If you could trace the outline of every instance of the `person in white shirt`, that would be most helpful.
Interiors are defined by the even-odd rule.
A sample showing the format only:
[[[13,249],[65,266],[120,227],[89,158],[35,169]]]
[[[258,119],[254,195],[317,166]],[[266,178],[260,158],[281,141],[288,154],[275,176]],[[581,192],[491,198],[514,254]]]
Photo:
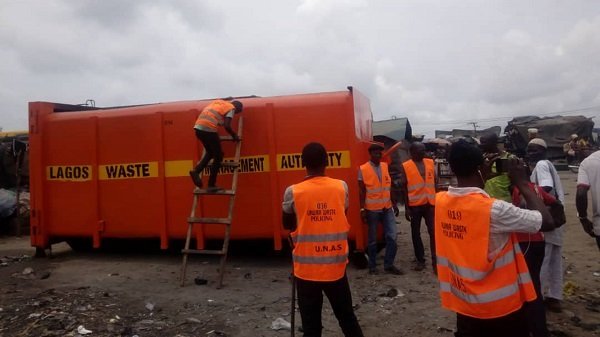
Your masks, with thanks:
[[[563,273],[562,260],[563,228],[561,227],[555,230],[545,233],[545,255],[540,274],[542,289],[547,289],[545,300],[546,305],[549,310],[556,312],[561,312],[561,306],[560,302],[563,298]],[[547,158],[547,146],[545,141],[540,138],[533,138],[528,144],[527,149],[527,153],[530,163],[535,165],[530,178],[531,182],[541,187],[547,192],[553,195],[564,205],[564,191],[559,177],[553,165]]]
[[[576,205],[579,219],[585,232],[595,238],[599,249],[600,249],[600,151],[596,151],[581,162],[578,173],[577,182]],[[587,217],[588,199],[587,194],[590,190],[592,197],[592,221]]]
[[[522,254],[519,245],[514,243],[514,232],[533,233],[555,229],[554,221],[543,203],[529,187],[525,168],[522,162],[515,158],[508,160],[508,170],[511,181],[519,189],[526,201],[528,209],[522,209],[502,200],[492,198],[483,190],[484,180],[480,170],[484,165],[483,153],[479,148],[464,141],[460,140],[451,146],[448,159],[452,170],[456,175],[458,182],[458,187],[449,187],[447,192],[441,192],[436,195],[436,236],[436,252],[440,253],[437,259],[439,280],[443,306],[457,313],[457,329],[456,336],[515,337],[529,337],[528,316],[524,302],[534,300],[536,296],[533,289],[526,291],[519,287],[508,287],[492,290],[497,280],[493,277],[478,280],[479,286],[465,286],[465,282],[469,283],[478,276],[463,276],[475,271],[486,276],[493,275],[495,266],[484,272],[465,264],[465,256],[481,251],[481,247],[474,247],[473,241],[465,240],[468,235],[474,236],[486,226],[489,240],[482,240],[487,247],[482,250],[487,256],[487,260],[506,268],[507,264],[497,262],[503,260],[502,254],[509,244],[515,257]],[[488,309],[479,306],[490,305],[489,296],[499,296],[510,295],[520,291],[520,307],[502,316],[490,318]],[[454,218],[465,222],[464,238],[449,235],[457,230],[444,230],[444,219]],[[512,266],[519,274],[520,286],[532,282],[526,266],[520,268],[517,262]],[[489,217],[473,217],[481,210],[475,209],[471,205],[481,205],[481,200],[489,200],[491,207],[488,211],[480,213]],[[487,286],[491,287],[485,295],[487,300],[481,301],[476,292]],[[507,302],[498,301],[493,305],[502,311]],[[462,265],[457,266],[452,261],[461,255]],[[460,199],[463,203],[454,203],[448,199]],[[504,269],[504,276],[509,275],[509,269]],[[455,301],[454,296],[465,301]],[[533,298],[529,298],[529,293],[533,291]],[[452,254],[445,256],[450,250]]]

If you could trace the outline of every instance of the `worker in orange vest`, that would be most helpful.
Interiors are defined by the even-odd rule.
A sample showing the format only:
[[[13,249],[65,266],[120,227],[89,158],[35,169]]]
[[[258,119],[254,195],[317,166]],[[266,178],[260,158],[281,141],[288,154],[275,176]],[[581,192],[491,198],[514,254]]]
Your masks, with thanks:
[[[360,166],[358,173],[359,197],[361,212],[361,217],[364,223],[368,224],[368,243],[367,250],[368,256],[369,274],[378,274],[376,266],[377,246],[377,227],[380,222],[383,226],[384,236],[386,246],[384,260],[384,271],[391,274],[402,275],[402,271],[394,265],[394,262],[397,251],[397,245],[396,241],[397,231],[395,217],[398,213],[398,209],[391,193],[391,178],[389,172],[387,163],[381,162],[383,147],[377,144],[372,144],[369,148],[370,160],[364,164]]]
[[[555,229],[551,214],[529,186],[523,162],[517,159],[509,159],[509,176],[524,198],[529,209],[521,209],[507,202],[492,198],[483,190],[484,184],[480,169],[485,161],[479,148],[461,140],[451,146],[448,160],[452,170],[457,175],[458,187],[449,187],[448,192],[439,192],[436,196],[435,225],[437,264],[442,306],[457,313],[457,336],[500,336],[523,337],[530,336],[523,302],[535,300],[536,294],[525,260],[515,236],[514,232],[533,233]]]
[[[323,292],[327,296],[344,335],[348,337],[362,337],[363,334],[353,310],[351,293],[346,273],[346,267],[348,260],[348,244],[347,237],[350,226],[346,217],[348,206],[348,187],[345,181],[330,178],[325,175],[325,168],[328,162],[328,154],[321,143],[309,143],[303,149],[301,157],[306,169],[307,175],[302,182],[290,186],[285,190],[283,200],[283,227],[292,231],[291,237],[294,244],[293,253],[293,271],[297,286],[298,303],[305,337],[320,337],[322,332],[321,315],[323,300]]]
[[[231,127],[231,122],[234,115],[242,112],[243,108],[243,104],[239,101],[229,101],[218,99],[208,104],[200,113],[195,123],[194,129],[196,136],[202,143],[206,153],[190,173],[193,182],[198,188],[202,188],[202,182],[199,175],[208,164],[211,159],[213,160],[207,187],[208,191],[217,191],[222,189],[216,186],[217,175],[223,159],[223,155],[220,137],[218,133],[218,127],[222,125],[226,131],[230,134],[234,141],[240,141],[239,137]]]
[[[425,154],[425,147],[423,143],[419,142],[413,142],[410,146],[409,150],[411,158],[403,163],[401,176],[405,194],[405,216],[411,225],[411,234],[414,252],[416,260],[416,265],[413,269],[419,271],[425,269],[425,255],[424,246],[420,235],[421,221],[424,217],[429,236],[432,264],[434,273],[436,269],[435,250],[434,217],[435,203],[435,187],[436,179],[434,161],[428,158],[424,158]]]

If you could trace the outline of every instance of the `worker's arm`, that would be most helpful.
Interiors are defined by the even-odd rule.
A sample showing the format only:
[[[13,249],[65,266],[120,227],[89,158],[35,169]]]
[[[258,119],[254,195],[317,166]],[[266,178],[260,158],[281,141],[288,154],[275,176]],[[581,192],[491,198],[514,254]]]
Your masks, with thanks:
[[[406,174],[402,165],[401,170],[401,183],[402,189],[401,194],[402,192],[404,196],[405,216],[405,217],[407,221],[411,221],[411,215],[409,206],[408,187],[408,183]]]
[[[495,162],[496,164],[496,160],[500,158],[500,155],[496,153],[488,153],[484,154],[484,162],[481,170],[482,178],[486,181],[499,175],[500,173],[497,169],[493,172],[492,167],[493,169]]]
[[[282,205],[282,223],[284,228],[291,231],[295,231],[297,226],[297,220],[294,203],[293,196],[293,186],[290,186],[285,190]]]
[[[397,201],[395,197],[395,192],[394,194],[391,190],[390,192],[390,198],[392,206],[393,211],[395,216],[398,216],[399,214],[399,210],[397,205]]]
[[[586,233],[595,238],[595,236],[593,229],[593,222],[587,218],[587,212],[588,202],[587,193],[590,187],[587,185],[578,185],[576,195],[576,206],[578,217],[583,228]]]
[[[231,117],[225,117],[224,119],[224,123],[223,125],[225,129],[232,137],[235,141],[238,141],[240,139],[238,135],[236,133],[231,127],[231,123],[232,119]]]
[[[358,180],[359,192],[359,200],[360,208],[361,218],[364,223],[366,223],[366,212],[365,208],[366,198],[366,187],[363,181],[362,180]]]
[[[539,211],[542,217],[542,222],[540,231],[550,231],[555,229],[554,221],[550,213],[543,202],[529,186],[524,164],[521,160],[513,158],[514,159],[509,159],[509,176],[513,185],[517,187],[519,191],[525,200],[528,209]]]
[[[296,214],[294,213],[290,213],[282,212],[282,221],[284,229],[286,229],[291,231],[295,231],[297,226],[297,221]]]

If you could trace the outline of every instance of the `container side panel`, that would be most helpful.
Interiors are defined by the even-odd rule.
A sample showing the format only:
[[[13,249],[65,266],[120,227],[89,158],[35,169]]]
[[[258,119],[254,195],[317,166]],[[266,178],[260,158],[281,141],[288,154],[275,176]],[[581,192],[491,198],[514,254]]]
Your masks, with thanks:
[[[162,126],[160,113],[152,113],[140,116],[130,116],[126,115],[114,117],[98,118],[98,137],[100,145],[98,149],[98,163],[100,218],[105,223],[103,236],[110,237],[159,237],[161,229],[164,225],[163,210],[165,206],[162,202],[161,189],[164,166],[160,159],[162,155],[162,145],[158,140]]]
[[[96,168],[92,166],[96,153],[92,150],[95,146],[94,120],[90,118],[57,122],[50,122],[45,125],[44,141],[42,145],[45,176],[44,190],[46,230],[50,236],[91,236],[97,227],[96,210],[96,190],[94,182],[97,175]]]

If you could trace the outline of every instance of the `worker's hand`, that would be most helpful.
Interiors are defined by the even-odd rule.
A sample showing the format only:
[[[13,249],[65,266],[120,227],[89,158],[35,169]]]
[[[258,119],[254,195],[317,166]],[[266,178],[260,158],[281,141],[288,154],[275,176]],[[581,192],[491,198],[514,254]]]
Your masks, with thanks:
[[[399,214],[399,209],[397,205],[393,205],[392,208],[393,206],[393,211],[396,218]]]
[[[587,218],[580,218],[580,221],[582,225],[584,231],[589,235],[594,238],[596,237],[594,233],[593,224],[594,223]]]
[[[241,140],[239,136],[236,134],[232,135],[232,137],[233,141],[238,142]]]
[[[496,160],[500,158],[500,155],[497,153],[485,153],[484,156],[484,162],[482,166],[481,165],[481,170],[482,178],[486,180],[493,177],[494,175],[492,172],[492,167]]]
[[[367,210],[363,208],[363,209],[360,210],[360,213],[362,222],[366,224],[367,222]]]
[[[518,187],[519,185],[524,183],[526,184],[529,180],[526,173],[526,167],[524,163],[521,159],[515,158],[508,158],[508,174],[512,184]]]
[[[411,217],[410,208],[407,206],[405,206],[405,217],[407,221],[411,221]]]

